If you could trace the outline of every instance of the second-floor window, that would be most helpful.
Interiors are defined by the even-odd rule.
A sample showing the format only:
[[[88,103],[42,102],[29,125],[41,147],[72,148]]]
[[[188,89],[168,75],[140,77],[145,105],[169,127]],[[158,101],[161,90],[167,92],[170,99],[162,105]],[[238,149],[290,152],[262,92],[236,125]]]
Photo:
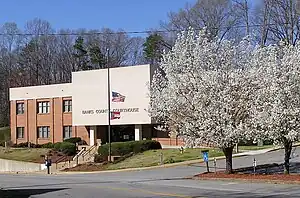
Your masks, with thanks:
[[[24,127],[17,127],[17,139],[19,139],[24,138]]]
[[[17,111],[17,115],[24,114],[24,103],[17,103],[17,109],[16,107]]]
[[[63,112],[72,112],[72,100],[64,100],[63,103]]]
[[[37,128],[37,132],[38,138],[50,138],[50,127],[48,126],[41,126]]]
[[[50,113],[50,103],[49,101],[46,101],[42,102],[38,102],[38,112],[39,114],[43,114]]]

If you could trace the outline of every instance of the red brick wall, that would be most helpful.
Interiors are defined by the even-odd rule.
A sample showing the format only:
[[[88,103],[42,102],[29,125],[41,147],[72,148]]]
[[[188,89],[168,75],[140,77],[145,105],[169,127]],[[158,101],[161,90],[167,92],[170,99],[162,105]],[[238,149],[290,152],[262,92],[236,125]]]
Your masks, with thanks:
[[[16,109],[16,101],[11,101],[10,104],[10,118],[11,134],[11,141],[12,143],[16,143],[16,128],[17,124]]]
[[[54,135],[52,142],[59,142],[63,141],[63,111],[62,98],[54,98],[53,100],[53,104],[54,104],[52,108],[53,110],[54,115],[53,118],[54,122],[53,123],[53,128],[54,130],[50,132]]]
[[[160,142],[161,145],[170,146],[184,146],[184,141],[182,139],[176,138],[152,138],[152,140],[156,140],[156,141]]]
[[[72,113],[63,113],[63,99],[72,99],[69,97],[67,98],[61,98],[39,99],[31,99],[23,101],[10,101],[10,117],[11,135],[11,139],[12,143],[31,142],[37,144],[42,144],[50,142],[59,142],[63,141],[63,126],[72,126]],[[82,126],[77,127],[73,126],[73,130],[72,137],[80,137],[89,143],[89,137],[88,132],[86,127]],[[37,103],[42,101],[50,101],[50,112],[47,114],[37,114]],[[50,138],[37,138],[37,126],[50,126]],[[16,115],[16,106],[17,102],[24,102],[25,110],[24,115]],[[16,128],[18,127],[24,127],[24,138],[20,139],[17,139]]]
[[[80,138],[84,140],[88,143],[86,144],[89,144],[89,136],[87,127],[83,126],[76,126],[75,128],[77,136],[78,137],[82,137]]]
[[[35,143],[36,145],[37,141],[37,117],[36,100],[34,99],[32,99],[27,101],[28,103],[28,109],[26,109],[24,110],[29,112],[27,112],[28,118],[28,125],[26,130],[28,131],[28,136],[29,142]]]

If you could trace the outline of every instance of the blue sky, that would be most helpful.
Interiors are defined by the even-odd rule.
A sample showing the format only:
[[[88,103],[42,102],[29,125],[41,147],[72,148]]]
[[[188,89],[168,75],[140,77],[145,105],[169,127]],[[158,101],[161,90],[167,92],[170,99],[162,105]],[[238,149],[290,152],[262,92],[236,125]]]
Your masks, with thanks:
[[[149,30],[147,29],[158,27],[160,20],[166,20],[168,11],[176,11],[179,9],[184,7],[187,2],[193,3],[197,1],[195,0],[5,0],[1,2],[0,11],[0,24],[7,22],[16,22],[19,28],[23,29],[26,22],[36,17],[49,21],[52,25],[54,29],[66,28],[73,29],[81,28],[92,29],[100,29],[103,27],[107,27],[116,30],[121,28],[127,31],[138,31]]]

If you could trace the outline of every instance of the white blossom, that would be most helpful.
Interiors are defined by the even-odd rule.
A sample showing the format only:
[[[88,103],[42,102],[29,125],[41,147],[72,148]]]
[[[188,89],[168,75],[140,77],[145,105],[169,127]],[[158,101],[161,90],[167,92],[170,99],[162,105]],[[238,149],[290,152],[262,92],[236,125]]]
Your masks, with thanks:
[[[163,55],[163,59],[159,69],[154,75],[151,90],[151,116],[155,117],[157,121],[169,126],[173,133],[184,138],[187,146],[206,145],[216,146],[222,148],[232,147],[239,141],[252,138],[252,130],[249,128],[251,117],[249,109],[252,107],[257,87],[256,74],[250,66],[250,60],[254,49],[246,39],[237,45],[229,41],[208,40],[204,30],[197,33],[191,29],[187,32],[184,32],[179,35],[176,44],[170,52]]]
[[[264,138],[273,140],[278,144],[283,144],[287,141],[292,142],[298,139],[300,134],[300,61],[300,45],[292,46],[278,45],[276,46],[269,46],[259,50],[256,53],[253,57],[253,62],[262,66],[263,69],[259,70],[259,74],[262,80],[260,92],[257,94],[256,107],[254,110],[256,111],[256,122],[261,128],[263,130]]]

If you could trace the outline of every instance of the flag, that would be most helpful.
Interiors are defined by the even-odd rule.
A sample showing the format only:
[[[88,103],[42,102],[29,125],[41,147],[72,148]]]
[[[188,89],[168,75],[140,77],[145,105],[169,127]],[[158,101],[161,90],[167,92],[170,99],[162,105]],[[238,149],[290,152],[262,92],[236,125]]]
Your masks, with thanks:
[[[125,100],[125,96],[124,96],[117,92],[112,92],[112,102],[124,102]]]
[[[122,118],[120,116],[120,112],[111,112],[111,120],[118,119]]]

